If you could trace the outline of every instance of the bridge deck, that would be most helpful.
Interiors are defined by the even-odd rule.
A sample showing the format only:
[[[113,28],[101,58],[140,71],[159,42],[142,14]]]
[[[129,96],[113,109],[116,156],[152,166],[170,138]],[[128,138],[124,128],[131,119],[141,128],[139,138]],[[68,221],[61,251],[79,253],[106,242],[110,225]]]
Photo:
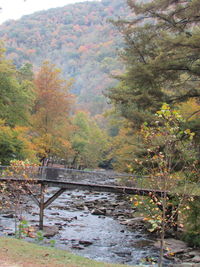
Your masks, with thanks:
[[[23,178],[23,174],[25,173],[27,177],[31,179],[35,179],[62,182],[74,182],[83,184],[108,185],[114,185],[112,186],[122,185],[130,187],[143,188],[148,188],[148,176],[141,176],[124,173],[117,173],[113,171],[87,171],[71,169],[62,168],[42,167],[33,168],[31,167],[27,169],[23,170],[24,169],[15,171],[11,167],[7,166],[0,166],[0,178],[12,178],[14,177],[19,179]],[[154,182],[154,188],[156,185]]]
[[[0,181],[5,182],[15,182],[23,184],[38,184],[50,187],[55,187],[62,188],[66,190],[73,190],[77,189],[84,190],[102,192],[107,192],[119,194],[140,195],[148,196],[151,192],[152,193],[156,195],[161,196],[165,193],[168,195],[170,195],[168,191],[164,191],[155,189],[149,189],[130,187],[125,186],[109,185],[86,183],[63,181],[40,179],[27,180],[14,178],[0,178]]]
[[[21,171],[14,171],[8,167],[2,167],[0,174],[0,182],[6,182],[12,184],[21,184],[21,186],[34,201],[38,205],[40,210],[40,214],[39,227],[42,231],[43,225],[44,210],[56,199],[64,192],[67,190],[73,190],[75,189],[102,192],[109,192],[117,194],[139,195],[144,196],[151,196],[151,198],[157,202],[158,198],[166,197],[171,198],[173,197],[169,191],[164,191],[157,189],[146,188],[142,186],[140,188],[137,182],[142,180],[144,182],[147,177],[139,177],[127,174],[121,174],[101,172],[83,171],[67,169],[44,167],[46,168],[32,168],[24,170],[23,167]],[[45,201],[45,187],[55,187],[59,188],[55,194]],[[38,198],[31,190],[31,184],[38,184],[40,187],[40,194]],[[131,186],[119,185],[119,180],[123,179],[129,181],[129,177],[131,182]],[[159,204],[158,206],[162,211],[163,207]],[[172,214],[172,210],[170,206],[170,211]],[[154,185],[156,188],[156,183]],[[27,179],[24,177],[28,177]]]

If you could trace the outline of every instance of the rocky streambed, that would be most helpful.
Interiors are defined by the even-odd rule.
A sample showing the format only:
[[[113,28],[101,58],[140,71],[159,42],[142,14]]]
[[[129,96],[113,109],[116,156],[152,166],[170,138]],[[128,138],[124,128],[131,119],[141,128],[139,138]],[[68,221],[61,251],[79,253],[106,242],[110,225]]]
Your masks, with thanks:
[[[100,261],[116,263],[123,263],[132,265],[137,264],[142,264],[152,266],[152,261],[157,261],[159,253],[159,249],[155,245],[155,240],[145,232],[143,218],[138,217],[134,217],[134,211],[130,203],[121,196],[110,193],[102,193],[83,191],[66,191],[45,210],[44,222],[45,226],[45,232],[46,238],[40,243],[50,243],[51,240],[55,241],[55,246],[64,249],[69,250],[77,254]],[[12,210],[7,211],[0,213],[0,233],[4,235],[13,235],[15,227],[15,219]],[[37,227],[38,223],[38,214],[39,210],[34,203],[30,199],[26,199],[24,206],[23,216],[28,222],[28,224]],[[173,257],[165,257],[164,266],[170,266],[175,262]],[[52,188],[46,195],[49,197],[57,190]],[[198,261],[198,253],[190,256]],[[35,242],[35,238],[26,238]],[[182,249],[181,254],[185,252],[186,248]],[[171,243],[174,243],[173,238]],[[188,253],[192,253],[190,250]],[[178,258],[176,261],[179,262]]]
[[[143,262],[147,263],[149,258],[157,258],[158,254],[158,250],[153,246],[153,242],[143,230],[143,225],[142,218],[132,218],[132,207],[127,201],[119,196],[109,193],[93,193],[85,191],[66,191],[54,202],[45,210],[44,223],[46,227],[48,240],[44,238],[43,243],[50,240],[55,240],[55,246],[61,248],[69,250],[80,255],[100,261],[131,264],[139,264]],[[14,235],[15,222],[13,214],[11,210],[0,214],[0,228],[1,234],[8,235]],[[32,201],[28,199],[24,208],[23,217],[27,220],[30,225],[38,225],[38,209]],[[47,196],[49,197],[56,190],[50,190]]]

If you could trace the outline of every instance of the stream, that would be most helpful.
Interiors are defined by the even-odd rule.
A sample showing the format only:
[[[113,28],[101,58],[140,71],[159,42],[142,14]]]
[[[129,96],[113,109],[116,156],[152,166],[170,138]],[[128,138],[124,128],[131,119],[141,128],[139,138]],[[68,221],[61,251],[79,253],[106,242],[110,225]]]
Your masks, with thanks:
[[[93,192],[78,190],[67,190],[61,195],[49,206],[44,211],[44,235],[48,232],[48,236],[43,239],[40,243],[43,245],[49,245],[51,241],[59,248],[70,251],[76,254],[96,260],[111,263],[118,263],[132,265],[138,264],[152,266],[152,261],[157,262],[159,255],[159,250],[154,246],[155,240],[144,229],[144,222],[142,217],[138,217],[134,214],[135,210],[132,205],[127,199],[125,195],[120,195],[112,193],[100,192]],[[42,172],[42,179],[48,179],[88,183],[116,185],[117,181],[114,172],[89,172],[57,168],[45,168]],[[22,210],[21,215],[37,233],[39,218],[39,209],[35,204],[31,198],[26,195],[18,208],[17,215],[20,216],[20,209]],[[0,211],[0,235],[14,236],[15,232],[15,212],[11,209],[7,209]],[[51,197],[59,188],[48,188],[45,194],[45,200]],[[25,237],[25,239],[31,242],[36,242],[36,238]],[[164,260],[164,266],[169,266],[170,260]],[[39,192],[37,188],[35,192]]]
[[[110,193],[102,193],[83,191],[66,191],[45,210],[44,225],[58,229],[53,237],[43,239],[43,244],[51,239],[55,241],[56,247],[68,250],[76,254],[96,260],[112,263],[117,263],[133,265],[136,264],[144,264],[152,266],[149,261],[152,259],[158,259],[159,252],[154,248],[153,244],[154,240],[145,233],[141,220],[136,218],[136,222],[131,218],[133,211],[131,205],[121,196]],[[11,212],[7,212],[0,215],[0,229],[1,235],[14,235],[15,220]],[[31,200],[27,199],[22,216],[27,220],[30,225],[38,225],[39,210]],[[57,190],[55,188],[50,190],[45,196],[49,197]],[[169,265],[166,262],[165,266]],[[31,240],[31,238],[26,239]]]

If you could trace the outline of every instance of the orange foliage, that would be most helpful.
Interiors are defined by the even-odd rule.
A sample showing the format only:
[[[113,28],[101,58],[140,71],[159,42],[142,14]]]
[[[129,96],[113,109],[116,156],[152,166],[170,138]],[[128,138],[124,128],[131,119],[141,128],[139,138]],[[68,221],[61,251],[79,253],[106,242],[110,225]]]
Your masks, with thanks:
[[[80,53],[83,53],[88,51],[88,48],[85,46],[80,46],[78,50]]]
[[[27,52],[29,54],[33,54],[37,51],[34,49],[28,49]]]
[[[78,25],[74,25],[73,28],[75,31],[82,31],[81,27]]]
[[[69,92],[69,90],[71,87],[72,81],[67,81],[60,78],[60,70],[54,67],[56,66],[48,62],[44,62],[39,72],[36,77],[35,81],[35,85],[37,89],[37,96],[34,109],[34,113],[32,117],[33,121],[33,126],[35,134],[34,142],[38,148],[38,154],[42,157],[47,157],[51,153],[56,153],[59,147],[64,147],[69,150],[70,144],[68,140],[72,128],[69,121],[69,114],[74,98]]]

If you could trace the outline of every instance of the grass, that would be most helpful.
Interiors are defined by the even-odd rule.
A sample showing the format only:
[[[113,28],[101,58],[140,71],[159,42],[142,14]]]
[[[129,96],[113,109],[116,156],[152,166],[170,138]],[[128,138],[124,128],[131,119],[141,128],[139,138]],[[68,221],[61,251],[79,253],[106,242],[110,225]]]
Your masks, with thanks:
[[[57,249],[55,248],[45,247],[30,243],[21,240],[10,238],[2,237],[0,240],[0,267],[4,262],[10,265],[5,266],[15,267],[13,266],[20,267],[55,267],[126,267],[126,265],[112,264],[105,263],[101,262],[97,262],[80,256],[75,255],[66,251]]]

